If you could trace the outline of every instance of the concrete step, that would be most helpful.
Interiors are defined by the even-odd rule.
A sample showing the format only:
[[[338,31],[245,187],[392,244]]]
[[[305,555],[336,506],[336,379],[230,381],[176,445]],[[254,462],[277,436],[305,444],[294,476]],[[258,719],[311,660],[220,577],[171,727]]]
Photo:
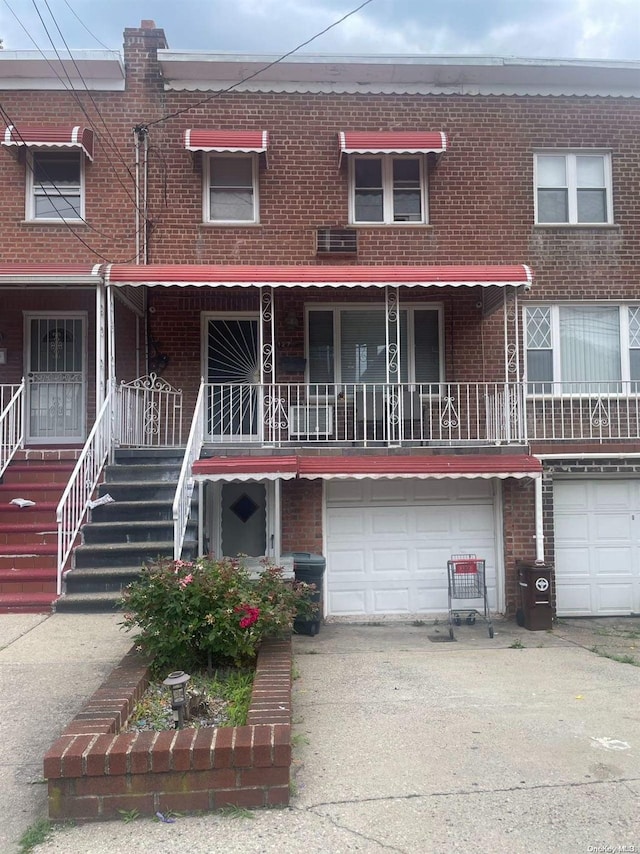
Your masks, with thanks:
[[[120,595],[123,588],[140,576],[141,566],[124,566],[112,567],[75,568],[65,573],[65,595],[78,594],[85,595],[95,593],[110,593]]]
[[[22,593],[10,594],[0,594],[0,614],[25,613],[50,613],[53,609],[53,604],[57,598],[57,594],[39,593]]]
[[[96,523],[139,521],[166,521],[172,519],[172,501],[159,499],[146,501],[136,501],[118,500],[112,504],[108,504],[97,507],[91,511],[91,524]]]
[[[118,593],[110,592],[104,592],[102,593],[93,593],[85,594],[81,593],[65,594],[56,600],[53,609],[57,613],[104,613],[116,611],[120,611],[120,604],[121,598]]]
[[[119,481],[119,482],[100,483],[98,490],[99,496],[109,494],[114,500],[141,501],[163,500],[172,502],[175,496],[176,482],[158,481]]]
[[[181,467],[184,456],[184,448],[147,448],[143,449],[117,449],[114,455],[114,460],[117,465],[169,465],[173,464]]]
[[[145,564],[151,563],[160,558],[173,559],[173,540],[151,541],[139,543],[84,544],[77,547],[74,553],[74,568],[81,569],[132,566],[141,567]]]
[[[180,465],[171,465],[140,464],[136,465],[115,465],[105,467],[104,476],[105,483],[127,482],[136,483],[147,481],[154,482],[166,482],[176,484],[178,480],[180,472]]]
[[[172,540],[174,535],[173,520],[169,519],[153,521],[149,520],[130,520],[103,522],[92,522],[82,527],[83,544],[114,543],[135,543]],[[191,533],[190,539],[194,539],[197,535],[197,523],[188,523],[188,529]]]

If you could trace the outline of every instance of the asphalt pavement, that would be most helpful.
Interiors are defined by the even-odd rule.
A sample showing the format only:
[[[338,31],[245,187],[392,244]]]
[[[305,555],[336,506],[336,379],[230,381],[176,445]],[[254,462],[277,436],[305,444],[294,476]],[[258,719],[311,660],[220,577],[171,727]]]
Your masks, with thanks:
[[[294,637],[294,757],[291,806],[286,809],[179,816],[170,825],[151,819],[58,827],[45,842],[34,847],[35,854],[269,854],[340,854],[344,852],[443,852],[477,850],[515,854],[540,850],[579,851],[640,851],[640,618],[560,621],[551,632],[529,632],[508,621],[495,621],[495,637],[490,639],[484,625],[460,626],[452,643],[446,626],[432,622],[328,623],[316,637]],[[130,646],[130,637],[119,628],[117,615],[0,616],[0,702],[4,708],[0,748],[0,853],[17,854],[23,832],[46,816],[46,785],[42,778],[42,755]]]

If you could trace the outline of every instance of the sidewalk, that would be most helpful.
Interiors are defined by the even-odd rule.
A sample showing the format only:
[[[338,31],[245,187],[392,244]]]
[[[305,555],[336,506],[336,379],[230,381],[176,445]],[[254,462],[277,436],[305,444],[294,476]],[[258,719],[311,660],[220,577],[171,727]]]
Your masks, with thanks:
[[[395,624],[323,626],[319,636],[294,638],[296,678],[294,686],[295,757],[292,805],[284,810],[178,817],[171,825],[147,819],[58,829],[34,854],[258,854],[339,854],[343,852],[419,852],[480,851],[587,850],[589,845],[640,845],[637,815],[640,784],[640,669],[588,651],[607,639],[640,649],[640,620],[618,621],[565,621],[551,632],[530,633],[509,622],[495,621],[496,637],[490,641],[483,625],[459,627],[456,643],[433,641],[444,626]],[[21,697],[11,706],[9,734],[2,746],[4,781],[0,782],[1,823],[0,852],[14,854],[23,830],[45,814],[46,786],[29,783],[40,779],[42,754],[131,643],[112,617],[57,615],[49,617],[0,618],[0,689],[4,697],[19,684]]]

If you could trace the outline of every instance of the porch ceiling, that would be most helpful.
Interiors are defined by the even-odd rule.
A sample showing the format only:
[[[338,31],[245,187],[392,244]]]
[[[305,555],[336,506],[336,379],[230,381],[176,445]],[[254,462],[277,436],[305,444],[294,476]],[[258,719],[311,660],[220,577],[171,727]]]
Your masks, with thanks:
[[[116,286],[213,287],[331,287],[335,288],[348,287],[435,287],[530,288],[533,280],[532,270],[526,265],[415,266],[403,265],[350,266],[342,265],[274,265],[266,266],[244,265],[109,265],[106,269],[105,280],[108,285]]]

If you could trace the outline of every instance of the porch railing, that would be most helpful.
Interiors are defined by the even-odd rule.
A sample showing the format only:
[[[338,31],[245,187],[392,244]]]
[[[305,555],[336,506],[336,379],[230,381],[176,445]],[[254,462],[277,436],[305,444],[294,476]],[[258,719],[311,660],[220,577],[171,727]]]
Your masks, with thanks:
[[[110,388],[57,507],[58,551],[58,563],[57,594],[61,595],[63,571],[71,552],[102,470],[112,448],[112,418],[115,401],[115,390]]]
[[[524,443],[526,433],[523,406],[523,388],[518,384],[494,383],[435,383],[429,384],[342,383],[338,384],[207,384],[206,389],[205,435],[208,442],[258,442],[281,445],[311,442],[334,443],[348,442],[364,446],[414,443],[453,446],[471,444]]]
[[[24,444],[24,379],[20,384],[0,385],[0,478],[16,452]]]
[[[640,440],[640,382],[622,381],[574,383],[541,383],[529,384],[527,402],[527,428],[530,441],[552,440],[557,441],[583,441]]]
[[[174,388],[163,379],[153,373],[130,382],[122,383],[117,387],[117,396],[115,436],[118,445],[133,447],[174,447],[182,444],[182,391]]]
[[[205,400],[204,385],[201,383],[196,402],[189,436],[188,438],[173,505],[174,545],[174,559],[178,560],[181,556],[187,524],[189,518],[194,485],[192,470],[193,463],[199,458],[204,438],[204,428]]]

